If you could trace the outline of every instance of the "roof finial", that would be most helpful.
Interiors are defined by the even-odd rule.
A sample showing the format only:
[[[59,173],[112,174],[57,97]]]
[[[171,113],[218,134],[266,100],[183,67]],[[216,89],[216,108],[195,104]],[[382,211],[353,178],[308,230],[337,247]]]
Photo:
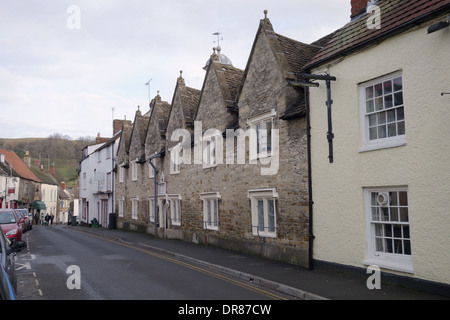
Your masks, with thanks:
[[[182,76],[183,70],[180,70],[180,78],[182,78]]]
[[[264,10],[265,19],[267,19],[268,10]]]

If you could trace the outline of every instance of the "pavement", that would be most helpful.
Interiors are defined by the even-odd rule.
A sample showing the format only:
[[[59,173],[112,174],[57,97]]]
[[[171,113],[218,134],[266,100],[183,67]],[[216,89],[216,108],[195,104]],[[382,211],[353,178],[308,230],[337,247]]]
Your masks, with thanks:
[[[66,226],[82,232],[88,232],[100,236],[105,237],[129,244],[166,254],[178,259],[186,260],[224,273],[248,280],[300,299],[311,300],[450,300],[450,289],[442,295],[410,288],[403,284],[391,283],[381,271],[381,288],[369,290],[367,286],[367,280],[372,275],[358,269],[340,268],[330,264],[316,263],[314,269],[310,271],[302,267],[237,252],[222,249],[211,246],[176,240],[156,239],[152,235],[119,229],[93,228],[78,226]]]

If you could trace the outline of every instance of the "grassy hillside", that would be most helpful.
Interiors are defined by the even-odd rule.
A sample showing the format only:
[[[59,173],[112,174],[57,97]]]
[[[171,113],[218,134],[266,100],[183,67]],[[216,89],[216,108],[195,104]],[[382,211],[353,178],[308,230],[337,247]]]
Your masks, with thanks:
[[[82,153],[82,149],[86,146],[93,143],[93,138],[86,137],[74,141],[69,138],[56,134],[46,138],[0,139],[0,148],[13,151],[22,159],[24,159],[25,152],[29,151],[32,159],[31,164],[33,165],[35,159],[40,160],[40,163],[47,172],[49,164],[54,164],[55,168],[55,177],[58,182],[65,181],[68,188],[76,187],[77,182],[79,161],[81,160]]]

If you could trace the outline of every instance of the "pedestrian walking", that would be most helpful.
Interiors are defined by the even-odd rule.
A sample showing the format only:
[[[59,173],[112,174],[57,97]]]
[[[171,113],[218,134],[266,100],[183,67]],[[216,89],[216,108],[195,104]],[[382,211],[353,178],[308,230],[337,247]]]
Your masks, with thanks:
[[[45,225],[48,226],[50,218],[50,215],[49,217],[48,212],[45,217]]]
[[[53,224],[54,216],[52,213],[50,217],[51,225]]]
[[[38,225],[39,218],[39,214],[37,211],[34,216],[35,225]]]

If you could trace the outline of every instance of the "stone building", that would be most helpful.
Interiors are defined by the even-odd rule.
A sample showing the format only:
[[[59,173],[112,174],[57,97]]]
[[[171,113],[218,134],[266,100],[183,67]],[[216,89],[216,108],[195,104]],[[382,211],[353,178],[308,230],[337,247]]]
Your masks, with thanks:
[[[317,53],[319,47],[301,43],[277,34],[267,16],[260,22],[246,68],[242,70],[234,67],[229,59],[216,48],[205,66],[206,73],[201,91],[187,87],[180,73],[171,104],[161,101],[159,95],[152,101],[149,116],[142,116],[138,110],[132,129],[125,130],[118,151],[116,189],[118,220],[118,227],[151,233],[157,232],[160,237],[203,243],[250,253],[305,266],[309,264],[309,254],[307,128],[304,91],[289,85],[303,69],[303,65]],[[156,177],[150,162],[157,168]]]

